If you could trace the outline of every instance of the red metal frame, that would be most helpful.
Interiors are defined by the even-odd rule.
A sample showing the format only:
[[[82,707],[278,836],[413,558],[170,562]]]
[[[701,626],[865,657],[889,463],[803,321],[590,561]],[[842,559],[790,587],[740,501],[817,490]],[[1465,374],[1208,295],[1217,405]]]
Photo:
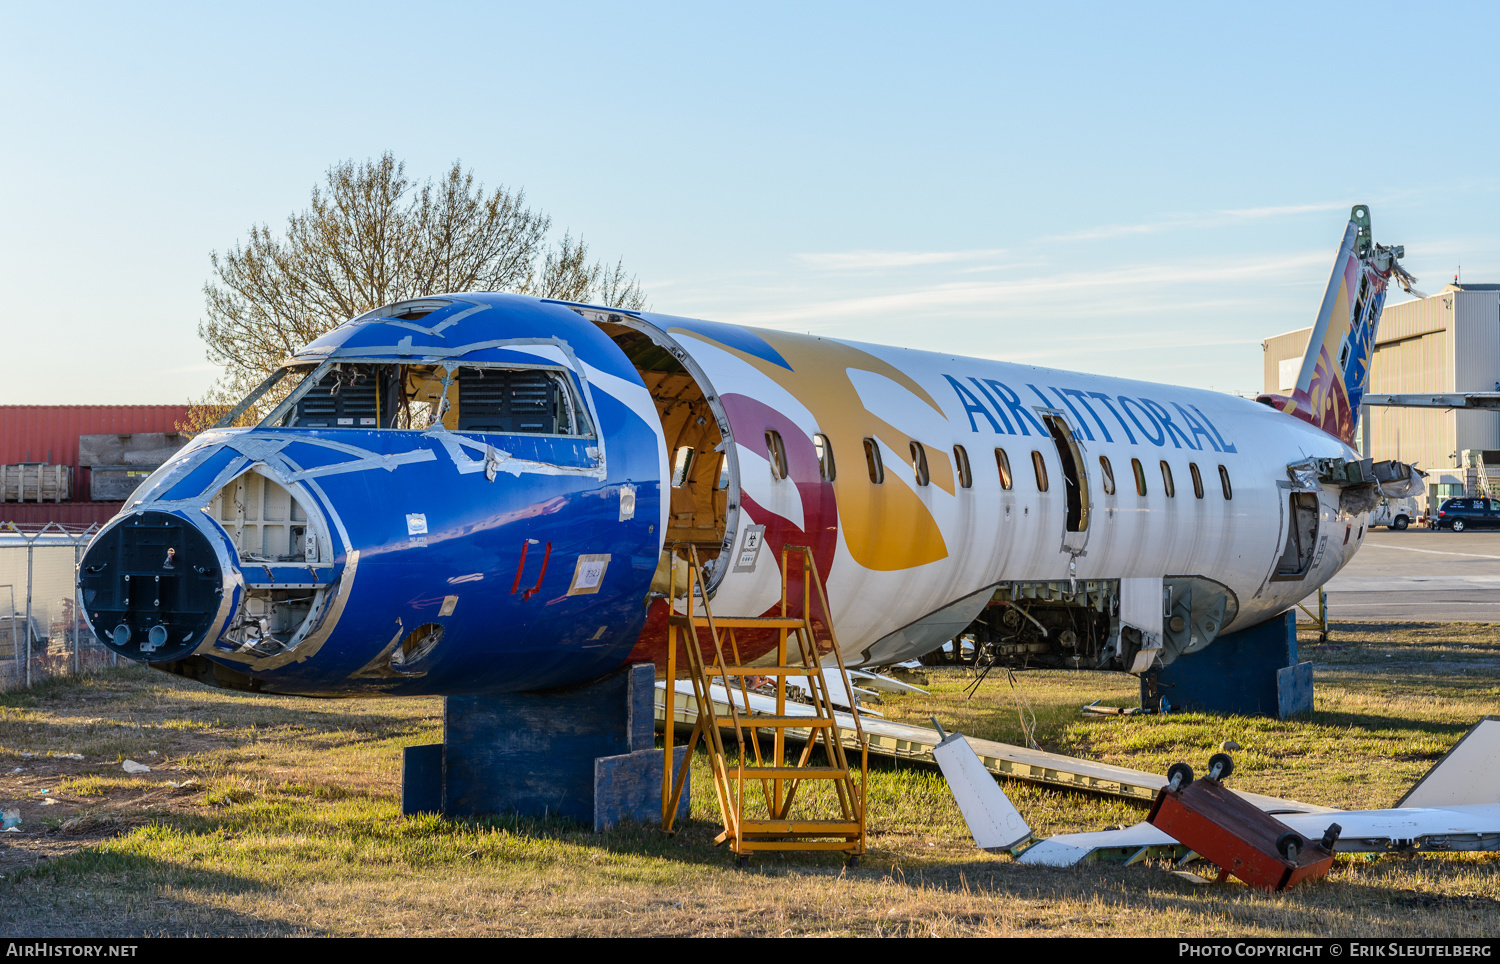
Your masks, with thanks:
[[[1220,868],[1220,880],[1231,874],[1253,887],[1271,891],[1282,891],[1305,879],[1324,876],[1331,867],[1334,854],[1315,841],[1307,841],[1293,859],[1285,859],[1275,847],[1278,838],[1292,829],[1246,801],[1212,778],[1203,778],[1177,790],[1163,786],[1154,801],[1148,821]]]

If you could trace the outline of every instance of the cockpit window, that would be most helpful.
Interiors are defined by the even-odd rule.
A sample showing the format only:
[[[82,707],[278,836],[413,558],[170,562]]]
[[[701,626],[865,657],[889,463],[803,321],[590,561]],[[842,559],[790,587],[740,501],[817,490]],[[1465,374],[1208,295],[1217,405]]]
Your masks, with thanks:
[[[536,370],[465,368],[458,370],[457,427],[459,431],[554,434],[577,434],[568,430],[567,395],[563,380],[556,372]]]
[[[307,427],[356,427],[369,428],[380,427],[381,401],[377,390],[380,380],[369,372],[352,372],[331,371],[322,377],[296,404],[296,424]]]
[[[477,365],[448,367],[443,365],[342,361],[302,368],[300,381],[262,423],[262,427],[280,427],[426,430],[438,426],[457,432],[591,436],[594,430],[569,374],[560,370]]]

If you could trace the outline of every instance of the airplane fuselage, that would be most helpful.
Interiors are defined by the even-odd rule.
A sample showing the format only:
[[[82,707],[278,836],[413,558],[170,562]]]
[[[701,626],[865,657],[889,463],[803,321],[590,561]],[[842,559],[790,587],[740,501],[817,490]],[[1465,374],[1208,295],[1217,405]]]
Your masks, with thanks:
[[[284,401],[262,401],[260,425],[206,431],[146,481],[89,549],[79,573],[94,631],[120,653],[223,685],[308,695],[451,694],[537,689],[587,682],[631,660],[664,661],[667,607],[687,605],[660,592],[664,550],[693,544],[707,560],[715,613],[762,614],[780,605],[782,546],[809,546],[825,584],[843,656],[858,666],[918,657],[1018,598],[1095,608],[1101,633],[1088,664],[1129,667],[1120,627],[1160,633],[1119,611],[1131,585],[1171,596],[1191,590],[1194,626],[1177,649],[1187,653],[1285,610],[1337,573],[1363,541],[1365,514],[1342,508],[1337,488],[1298,482],[1286,467],[1313,459],[1358,459],[1343,441],[1271,407],[1222,393],[507,295],[463,294],[424,299],[420,311],[371,313],[336,329],[287,360],[302,382]]]

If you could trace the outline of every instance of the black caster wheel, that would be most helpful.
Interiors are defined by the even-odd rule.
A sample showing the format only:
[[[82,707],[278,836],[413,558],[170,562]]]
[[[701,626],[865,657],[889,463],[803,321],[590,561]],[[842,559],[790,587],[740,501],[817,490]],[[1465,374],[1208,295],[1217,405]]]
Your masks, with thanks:
[[[1207,777],[1220,782],[1226,780],[1234,771],[1234,762],[1228,753],[1217,753],[1209,758]]]
[[[1167,775],[1171,789],[1181,791],[1192,783],[1194,776],[1192,768],[1184,762],[1174,763],[1169,769]]]
[[[1294,831],[1287,831],[1279,836],[1275,843],[1275,848],[1285,860],[1295,860],[1297,856],[1305,846],[1305,841],[1303,837]]]

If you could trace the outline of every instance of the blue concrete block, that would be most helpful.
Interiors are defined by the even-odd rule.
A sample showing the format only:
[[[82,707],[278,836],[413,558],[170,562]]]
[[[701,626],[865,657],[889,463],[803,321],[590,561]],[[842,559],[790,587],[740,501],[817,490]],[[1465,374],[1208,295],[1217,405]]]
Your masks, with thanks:
[[[407,816],[422,813],[440,813],[442,809],[443,779],[443,743],[404,747],[403,755],[401,812]]]
[[[1296,665],[1278,670],[1277,675],[1279,717],[1285,719],[1295,715],[1310,714],[1313,710],[1313,663],[1303,662]]]
[[[656,826],[661,826],[663,750],[657,748],[649,748],[618,756],[595,759],[594,829],[597,833],[624,821]],[[678,826],[689,817],[690,775],[677,809]],[[685,746],[674,747],[674,776],[687,762]]]
[[[630,751],[648,750],[655,746],[655,722],[654,715],[655,673],[654,664],[640,663],[627,667],[626,672],[630,674],[628,686],[629,712],[628,730]]]
[[[1201,652],[1179,657],[1169,665],[1152,670],[1141,677],[1142,705],[1154,708],[1163,697],[1176,709],[1243,715],[1286,717],[1289,713],[1310,711],[1312,704],[1311,663],[1298,664],[1294,609],[1256,626],[1221,635]]]
[[[446,698],[444,706],[444,741],[443,812],[454,817],[515,811],[534,816],[560,815],[590,825],[596,825],[596,759],[629,756],[654,746],[654,669],[651,664],[635,664],[597,681],[577,687],[541,692]],[[656,792],[656,817],[659,823],[660,793]],[[658,756],[655,773],[659,785],[661,761]]]

